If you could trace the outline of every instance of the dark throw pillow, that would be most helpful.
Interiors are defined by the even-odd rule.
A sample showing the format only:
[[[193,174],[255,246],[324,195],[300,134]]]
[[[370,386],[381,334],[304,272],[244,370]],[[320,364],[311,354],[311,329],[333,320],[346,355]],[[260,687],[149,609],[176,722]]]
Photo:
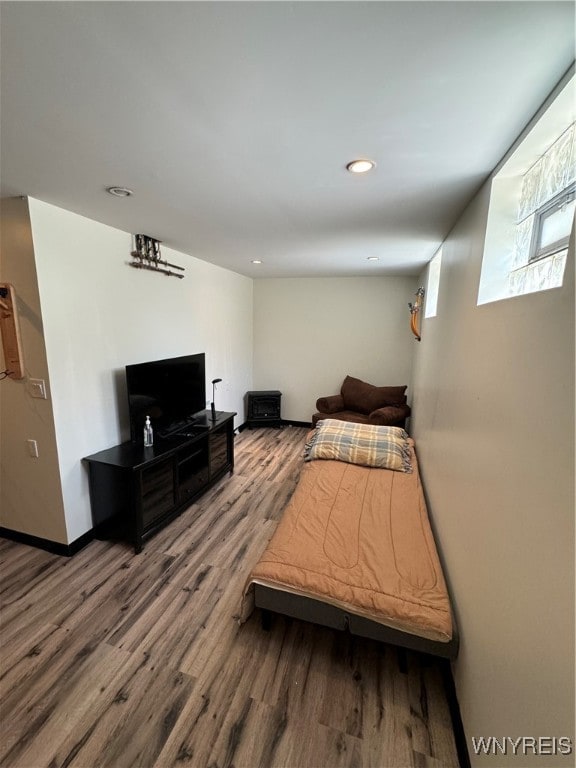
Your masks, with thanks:
[[[376,409],[389,405],[402,405],[405,401],[405,393],[407,386],[376,387],[359,379],[347,375],[341,388],[341,394],[343,398],[346,409],[358,412],[365,414],[369,414]]]

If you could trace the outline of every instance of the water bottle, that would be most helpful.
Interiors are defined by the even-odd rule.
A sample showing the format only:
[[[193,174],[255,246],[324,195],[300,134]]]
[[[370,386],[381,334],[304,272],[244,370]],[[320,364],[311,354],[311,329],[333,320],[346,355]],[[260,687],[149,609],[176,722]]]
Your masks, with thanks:
[[[153,446],[153,429],[151,425],[149,416],[147,414],[144,429],[144,446],[149,447]]]

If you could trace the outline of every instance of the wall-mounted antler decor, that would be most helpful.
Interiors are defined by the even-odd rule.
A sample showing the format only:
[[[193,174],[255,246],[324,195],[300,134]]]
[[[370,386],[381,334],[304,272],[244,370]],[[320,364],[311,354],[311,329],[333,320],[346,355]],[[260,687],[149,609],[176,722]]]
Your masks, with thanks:
[[[418,316],[422,309],[424,293],[425,293],[424,288],[420,287],[416,292],[416,299],[414,303],[410,302],[408,304],[411,314],[410,327],[417,341],[421,341],[420,328],[420,324],[418,320]]]
[[[184,271],[185,268],[168,262],[160,258],[160,241],[143,234],[135,234],[135,249],[131,253],[133,261],[129,262],[130,266],[140,269],[144,269],[154,271],[169,276],[174,276],[181,279],[185,276],[171,270],[177,270]]]

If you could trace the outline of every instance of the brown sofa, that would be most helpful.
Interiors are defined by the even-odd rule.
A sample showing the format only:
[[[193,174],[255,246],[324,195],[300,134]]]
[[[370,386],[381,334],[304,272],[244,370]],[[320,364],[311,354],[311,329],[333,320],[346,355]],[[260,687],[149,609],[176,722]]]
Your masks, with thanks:
[[[347,421],[386,426],[395,426],[405,428],[405,421],[411,412],[405,393],[408,386],[377,387],[350,376],[346,376],[341,388],[340,394],[319,398],[316,403],[317,412],[311,418],[314,427],[320,419],[331,418]]]

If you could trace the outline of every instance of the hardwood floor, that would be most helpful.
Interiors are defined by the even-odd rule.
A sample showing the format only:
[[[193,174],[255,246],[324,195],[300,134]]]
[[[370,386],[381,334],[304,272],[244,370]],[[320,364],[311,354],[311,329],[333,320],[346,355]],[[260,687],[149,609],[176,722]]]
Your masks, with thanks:
[[[298,478],[306,428],[244,430],[236,439],[236,469],[136,554],[125,544],[94,541],[70,559],[0,539],[1,627],[1,715],[0,764],[5,768],[128,768],[136,765],[145,768],[391,768],[459,766],[439,661],[332,630],[277,616],[270,631],[262,630],[258,611],[241,627],[236,620],[245,578],[271,535]]]

